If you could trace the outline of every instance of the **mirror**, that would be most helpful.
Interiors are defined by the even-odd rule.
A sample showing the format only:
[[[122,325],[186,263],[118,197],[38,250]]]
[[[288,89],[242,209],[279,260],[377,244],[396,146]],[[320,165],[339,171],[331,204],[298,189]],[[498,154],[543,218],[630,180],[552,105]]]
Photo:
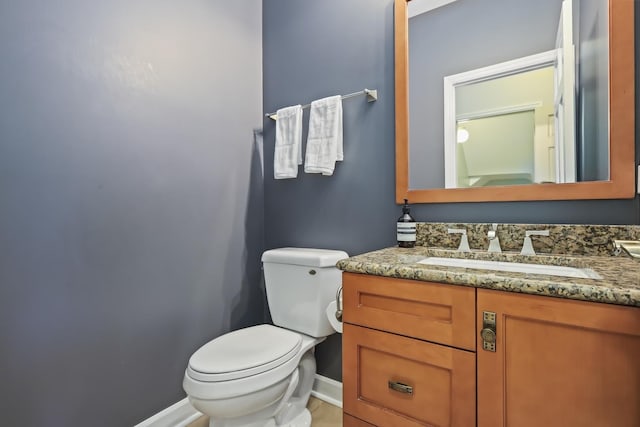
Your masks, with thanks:
[[[428,20],[428,32],[422,38],[419,27],[411,28],[407,0],[395,0],[396,87],[396,196],[398,203],[405,197],[414,203],[441,202],[594,199],[633,198],[635,193],[634,126],[634,43],[633,0],[575,0],[543,0],[523,9],[527,23],[518,23],[519,32],[506,38],[505,33],[516,19],[502,19],[470,38],[466,31],[483,20],[478,17],[498,14],[481,8],[498,3],[508,13],[520,13],[523,5],[487,0],[412,0],[414,6],[438,7],[411,18]],[[597,36],[603,31],[602,17],[597,25],[581,25],[580,16],[589,16],[589,9],[595,4],[605,8],[604,37]],[[599,43],[578,43],[572,25]],[[542,81],[544,76],[546,88],[532,90],[534,78]],[[513,88],[529,89],[515,98]],[[483,50],[468,40],[481,39]],[[513,39],[506,47],[498,43],[505,38]],[[546,32],[538,16],[547,17]],[[503,92],[497,87],[510,85],[512,89]],[[458,21],[445,20],[448,14]],[[417,54],[414,48],[419,46],[423,50]]]

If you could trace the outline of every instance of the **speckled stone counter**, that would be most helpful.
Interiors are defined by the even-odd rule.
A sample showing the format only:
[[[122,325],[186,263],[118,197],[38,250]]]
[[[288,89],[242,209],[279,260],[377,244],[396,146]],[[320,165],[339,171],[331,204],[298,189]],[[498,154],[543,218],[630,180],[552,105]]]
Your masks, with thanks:
[[[566,256],[548,255],[522,256],[517,253],[506,253],[496,254],[480,251],[463,254],[453,250],[441,249],[418,246],[411,249],[392,247],[363,254],[339,261],[337,267],[347,272],[459,285],[513,292],[605,303],[640,307],[640,262],[625,256]],[[518,273],[418,264],[417,262],[427,257],[442,257],[465,258],[567,266],[581,268],[590,268],[600,275],[602,279],[589,279]]]

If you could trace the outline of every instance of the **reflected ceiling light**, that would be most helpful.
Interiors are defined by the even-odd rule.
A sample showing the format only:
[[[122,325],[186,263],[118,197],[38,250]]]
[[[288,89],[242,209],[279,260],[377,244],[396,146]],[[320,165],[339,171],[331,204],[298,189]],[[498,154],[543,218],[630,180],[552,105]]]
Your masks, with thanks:
[[[467,142],[470,136],[469,132],[464,128],[460,127],[457,130],[457,143],[462,143]]]

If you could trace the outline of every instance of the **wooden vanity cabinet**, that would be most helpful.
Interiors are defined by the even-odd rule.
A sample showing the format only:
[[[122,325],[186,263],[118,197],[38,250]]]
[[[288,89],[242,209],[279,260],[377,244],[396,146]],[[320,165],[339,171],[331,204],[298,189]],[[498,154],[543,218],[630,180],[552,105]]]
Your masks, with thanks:
[[[597,303],[349,273],[343,273],[344,322],[343,347],[343,393],[344,427],[392,426],[531,427],[640,427],[640,308]],[[481,335],[486,319],[495,319],[495,351],[488,351]]]
[[[640,309],[638,308],[478,289],[477,294],[478,331],[482,329],[484,311],[496,313],[496,352],[482,350],[482,339],[478,332],[477,377],[478,427],[584,427],[640,427]]]
[[[343,273],[344,326],[343,331],[343,391],[344,425],[348,427],[373,425],[394,427],[415,426],[451,426],[468,427],[476,424],[475,310],[475,289],[438,284],[347,273]]]

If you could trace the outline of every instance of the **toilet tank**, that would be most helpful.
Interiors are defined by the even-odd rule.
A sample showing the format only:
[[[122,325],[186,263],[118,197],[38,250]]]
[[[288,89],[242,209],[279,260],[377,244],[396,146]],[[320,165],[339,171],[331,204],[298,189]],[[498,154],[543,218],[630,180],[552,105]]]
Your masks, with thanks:
[[[341,271],[335,267],[336,262],[349,256],[345,251],[305,248],[281,248],[265,251],[262,257],[265,279],[266,292],[271,316],[275,325],[314,337],[324,337],[335,332],[328,321],[326,314],[326,308],[331,301],[335,300],[336,294],[342,282]]]

